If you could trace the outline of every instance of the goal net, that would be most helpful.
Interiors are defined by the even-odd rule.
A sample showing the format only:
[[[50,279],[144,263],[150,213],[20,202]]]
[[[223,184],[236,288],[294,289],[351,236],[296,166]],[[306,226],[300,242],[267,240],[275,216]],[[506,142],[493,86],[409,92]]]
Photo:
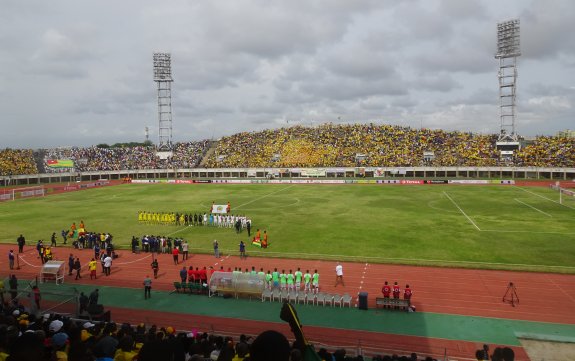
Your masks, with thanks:
[[[30,186],[32,187],[18,188],[0,189],[0,201],[7,201],[21,199],[36,197],[41,197],[46,195],[46,190],[44,186]]]
[[[559,190],[560,197],[559,200],[560,204],[575,209],[575,190],[571,189],[567,189],[561,188]]]
[[[549,187],[559,192],[559,203],[569,208],[571,208],[575,209],[575,188],[562,188],[560,182],[557,182]]]

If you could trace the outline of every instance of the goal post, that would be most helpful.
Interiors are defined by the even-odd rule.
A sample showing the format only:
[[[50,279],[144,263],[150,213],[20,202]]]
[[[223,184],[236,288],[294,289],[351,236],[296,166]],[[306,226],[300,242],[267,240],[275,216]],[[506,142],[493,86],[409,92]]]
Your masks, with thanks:
[[[571,208],[575,209],[575,190],[563,188],[559,188],[559,203],[570,208]]]
[[[40,186],[33,186],[21,188],[14,188],[0,189],[0,201],[8,201],[13,200],[30,198],[37,197],[42,197],[46,195],[46,188],[42,185]]]
[[[558,180],[555,184],[549,187],[559,192],[559,204],[566,206],[566,207],[575,209],[575,188],[563,188],[562,189],[561,184]]]

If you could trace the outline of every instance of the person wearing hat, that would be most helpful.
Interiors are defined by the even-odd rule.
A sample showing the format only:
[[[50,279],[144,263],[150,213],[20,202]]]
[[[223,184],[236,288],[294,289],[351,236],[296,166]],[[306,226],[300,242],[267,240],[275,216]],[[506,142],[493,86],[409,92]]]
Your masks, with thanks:
[[[60,320],[56,320],[58,319],[51,321],[49,325],[49,329],[50,333],[55,334],[59,332],[62,328],[63,326],[63,322]]]
[[[53,349],[52,350],[52,359],[59,361],[67,361],[68,359],[67,345],[68,341],[68,335],[63,332],[58,332],[52,336],[51,341]]]
[[[82,325],[82,329],[80,335],[81,341],[83,341],[83,342],[93,337],[93,333],[95,325],[95,324],[90,322],[86,322]]]
[[[104,361],[113,360],[117,346],[118,346],[118,340],[111,335],[118,329],[115,323],[107,323],[102,332],[102,336],[95,344],[93,349],[93,353],[97,361]]]

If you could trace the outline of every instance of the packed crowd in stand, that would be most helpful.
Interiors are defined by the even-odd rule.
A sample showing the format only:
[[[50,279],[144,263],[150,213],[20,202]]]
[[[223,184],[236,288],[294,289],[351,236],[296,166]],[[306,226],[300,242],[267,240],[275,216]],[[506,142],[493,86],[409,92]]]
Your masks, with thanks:
[[[550,166],[557,167],[575,167],[575,138],[562,138],[556,137],[542,136],[537,138],[533,144],[527,147],[522,148],[516,155],[514,162],[517,166],[527,166],[546,167]]]
[[[0,359],[4,361],[129,361],[133,360],[144,361],[148,360],[197,361],[219,360],[228,361],[262,361],[267,360],[288,361],[359,361],[364,359],[362,355],[350,356],[343,347],[330,352],[325,348],[304,347],[295,341],[291,345],[288,339],[293,335],[285,335],[275,331],[265,331],[256,336],[242,335],[238,337],[224,336],[197,331],[190,324],[191,331],[178,331],[174,327],[165,325],[148,325],[141,323],[135,326],[127,323],[119,324],[112,322],[95,322],[55,314],[41,313],[41,297],[37,285],[18,293],[16,275],[12,275],[9,281],[9,292],[5,292],[2,281],[0,296]],[[514,351],[509,348],[496,348],[490,354],[489,345],[485,345],[475,353],[477,360],[514,361]],[[392,354],[388,355],[376,354],[371,357],[371,361],[434,361],[432,357],[420,357],[414,353],[407,355]],[[99,305],[100,289],[94,289],[90,294],[81,293],[79,297],[80,315]],[[189,280],[197,278],[191,266],[188,271],[184,266],[182,273],[191,275],[182,277]],[[32,294],[30,307],[26,307],[20,302],[29,292]],[[206,271],[205,267],[196,273],[198,278],[205,277]]]
[[[391,167],[402,166],[499,166],[499,154],[496,148],[497,135],[483,135],[464,132],[409,128],[400,126],[367,124],[333,125],[328,123],[315,127],[303,127],[299,126],[256,132],[245,132],[222,138],[218,143],[215,152],[205,164],[209,167],[352,167],[358,165]],[[575,148],[575,138],[538,137],[533,144],[527,145],[516,156],[518,165],[527,166],[573,166],[575,159],[573,152]],[[433,152],[433,159],[424,160],[423,152]],[[361,161],[356,156],[361,154]]]
[[[194,331],[179,331],[170,326],[147,325],[143,323],[137,325],[100,322],[72,319],[54,314],[37,315],[28,311],[18,304],[11,305],[5,304],[0,313],[0,359],[8,361],[129,361],[133,360],[144,361],[170,360],[175,361],[206,361],[210,360],[235,361],[305,361],[309,360],[342,361],[357,361],[364,360],[364,356],[350,356],[344,348],[330,352],[325,348],[319,348],[313,357],[301,351],[295,342],[291,344],[285,335],[276,331],[265,331],[256,336],[241,335],[237,337],[225,336],[210,333]],[[376,355],[371,360],[408,361],[426,360],[433,361],[432,357],[422,358],[413,353],[409,356],[387,355]],[[91,294],[88,302],[92,302]]]
[[[158,158],[155,146],[115,147],[98,147],[94,146],[86,148],[56,148],[41,150],[43,157],[43,167],[45,173],[51,173],[75,171],[79,172],[86,171],[102,171],[119,170],[192,168],[197,167],[203,156],[210,146],[211,142],[207,140],[202,141],[175,143],[172,152],[172,156],[165,159]],[[56,167],[51,167],[50,162],[54,160],[71,160],[75,163],[73,169]]]
[[[465,132],[423,129],[389,125],[361,124],[337,125],[327,123],[316,127],[306,127],[298,126],[254,132],[244,132],[225,137],[217,142],[214,153],[205,161],[206,168],[247,167],[339,167],[370,166],[384,167],[411,166],[488,166],[509,165],[527,167],[572,167],[575,163],[575,138],[552,136],[539,136],[533,141],[525,144],[511,159],[501,160],[496,146],[497,134],[484,135]],[[101,148],[95,146],[84,148],[57,148],[35,151],[43,157],[43,164],[36,164],[33,150],[0,150],[0,175],[8,175],[65,172],[133,170],[138,169],[187,169],[197,167],[213,143],[208,140],[193,142],[175,143],[172,156],[161,160],[156,154],[156,148],[152,146]],[[72,160],[75,168],[50,167],[49,163],[55,160]],[[423,152],[433,152],[432,159],[424,159]]]
[[[7,176],[25,174],[35,174],[39,172],[34,161],[32,150],[22,149],[23,150],[5,149],[0,149],[0,176]]]

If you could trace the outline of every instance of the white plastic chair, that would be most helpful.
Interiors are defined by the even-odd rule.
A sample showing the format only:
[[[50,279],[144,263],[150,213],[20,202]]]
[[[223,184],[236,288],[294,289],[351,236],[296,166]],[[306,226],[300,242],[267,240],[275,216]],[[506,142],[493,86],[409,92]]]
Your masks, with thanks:
[[[269,299],[270,303],[272,300],[272,291],[268,289],[264,289],[262,292],[262,302],[263,302],[267,299]]]
[[[319,305],[320,302],[324,307],[325,305],[325,294],[321,292],[319,293],[317,293],[315,297],[315,304],[318,305]]]
[[[333,297],[332,301],[334,308],[336,304],[340,306],[341,309],[342,305],[342,296],[338,294],[335,294]]]
[[[315,305],[316,303],[316,294],[312,292],[307,292],[305,295],[305,301],[306,305],[310,303],[310,301],[312,305]]]
[[[343,307],[344,306],[347,304],[350,308],[351,307],[351,303],[353,299],[353,297],[346,293],[347,294],[342,295],[341,302]]]
[[[279,289],[274,289],[272,292],[272,301],[276,300],[276,299],[281,302],[281,293]]]

